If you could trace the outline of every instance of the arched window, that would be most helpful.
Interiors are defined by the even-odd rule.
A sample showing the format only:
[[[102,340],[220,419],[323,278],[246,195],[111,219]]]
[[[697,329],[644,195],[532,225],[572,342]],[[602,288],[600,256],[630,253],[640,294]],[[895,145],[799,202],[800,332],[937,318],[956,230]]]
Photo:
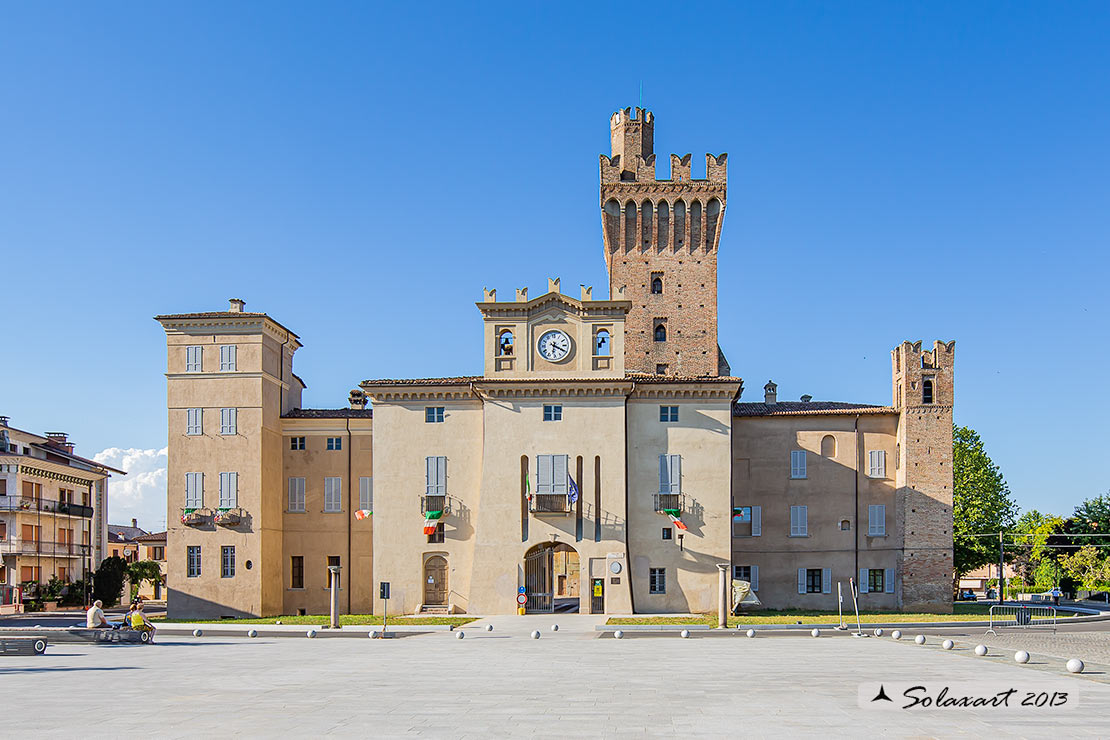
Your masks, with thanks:
[[[648,251],[651,247],[653,224],[653,205],[650,201],[646,200],[642,202],[641,211],[642,251]]]
[[[595,356],[611,356],[611,351],[610,334],[608,330],[604,329],[597,330],[595,341]]]
[[[821,453],[823,457],[833,458],[836,454],[836,441],[834,436],[830,435],[826,435],[822,438],[821,445]]]
[[[721,201],[713,197],[709,202],[706,209],[706,222],[705,245],[706,250],[710,250],[714,245],[718,222],[721,209]]]
[[[657,240],[656,247],[657,251],[661,251],[666,248],[668,243],[669,229],[669,207],[667,201],[660,201],[657,205]]]
[[[651,285],[651,294],[663,294],[663,282],[661,278],[657,276],[652,278]]]
[[[661,324],[657,324],[654,330],[654,341],[659,342],[666,341],[666,329],[664,324],[660,323]]]
[[[925,404],[932,404],[934,401],[934,394],[933,381],[930,379],[924,379],[922,387],[922,402]]]
[[[637,222],[637,205],[632,201],[627,201],[625,208],[625,240],[624,245],[625,251],[629,251],[638,243]]]
[[[514,353],[514,339],[511,331],[505,330],[498,335],[497,350],[496,354],[499,356],[512,356]]]
[[[701,245],[702,233],[702,205],[700,201],[695,200],[691,205],[690,210],[691,232],[691,250],[694,250]]]
[[[673,245],[676,250],[685,244],[686,213],[686,207],[684,201],[680,200],[675,202],[674,207],[674,241]]]
[[[619,247],[620,229],[620,216],[621,208],[619,203],[616,199],[611,199],[605,203],[604,210],[604,215],[606,234],[608,241],[609,248],[614,251]]]

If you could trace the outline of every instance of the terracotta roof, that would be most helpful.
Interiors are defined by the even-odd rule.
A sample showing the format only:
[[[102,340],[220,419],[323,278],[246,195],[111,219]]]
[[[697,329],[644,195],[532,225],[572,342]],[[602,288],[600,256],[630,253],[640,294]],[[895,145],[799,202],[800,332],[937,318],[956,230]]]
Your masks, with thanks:
[[[126,471],[119,470],[103,463],[88,459],[60,448],[55,445],[43,443],[31,443],[32,446],[87,465],[112,471],[123,475],[127,475]]]
[[[537,377],[529,376],[507,377],[465,376],[436,378],[398,379],[383,379],[365,380],[360,385],[381,386],[422,386],[467,385],[471,383],[547,383],[632,381],[639,383],[689,383],[698,382],[721,383],[742,383],[742,378],[727,376],[720,377],[702,376],[666,376],[649,374],[629,373],[622,377],[606,377],[602,376],[586,377]]]
[[[299,340],[298,335],[265,313],[250,312],[213,311],[208,312],[156,315],[153,319],[160,322],[166,320],[199,319],[222,318],[260,318],[267,319],[275,324],[295,338]]]
[[[340,418],[372,418],[373,414],[373,409],[353,409],[349,408],[331,409],[305,409],[293,409],[288,413],[283,415],[282,418],[303,418],[307,419]]]
[[[165,542],[167,538],[167,532],[162,532],[146,534],[135,538],[136,542],[144,543],[153,542]]]
[[[109,540],[113,542],[130,542],[134,541],[139,537],[148,534],[143,528],[120,525],[108,524],[108,532]]]
[[[484,380],[483,376],[461,376],[457,377],[427,378],[403,379],[385,379],[365,380],[359,385],[423,386],[444,385],[466,385],[470,383]]]
[[[871,414],[896,414],[897,410],[891,407],[852,403],[824,401],[785,401],[772,404],[761,403],[735,403],[733,417],[789,416],[798,415]]]

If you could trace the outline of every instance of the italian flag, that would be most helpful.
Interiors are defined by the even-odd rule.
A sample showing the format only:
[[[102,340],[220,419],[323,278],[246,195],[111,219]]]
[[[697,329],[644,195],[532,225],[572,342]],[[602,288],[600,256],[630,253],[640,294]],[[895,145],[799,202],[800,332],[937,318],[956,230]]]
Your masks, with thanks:
[[[442,516],[443,511],[426,511],[423,532],[426,535],[434,534],[437,526]]]
[[[664,511],[677,528],[683,530],[687,530],[687,525],[681,521],[681,512],[677,509],[665,509]]]
[[[364,509],[360,509],[355,512],[355,516],[356,520],[360,521],[372,515],[372,511]]]

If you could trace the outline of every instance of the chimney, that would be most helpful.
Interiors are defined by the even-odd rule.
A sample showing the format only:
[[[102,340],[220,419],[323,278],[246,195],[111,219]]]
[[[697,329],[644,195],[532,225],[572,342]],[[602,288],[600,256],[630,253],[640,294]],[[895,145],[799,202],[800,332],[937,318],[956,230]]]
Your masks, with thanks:
[[[131,523],[132,528],[137,528],[137,520],[136,518],[132,518]]]
[[[808,403],[812,400],[812,396],[807,394],[805,394],[800,397],[801,402],[804,403]]]
[[[234,313],[242,313],[245,306],[245,301],[241,299],[231,298],[229,301],[229,312]]]
[[[7,416],[0,415],[0,427],[8,427],[8,423],[11,417]]]
[[[367,400],[364,392],[359,389],[350,390],[349,397],[349,407],[352,409],[356,409],[361,410],[366,408]]]
[[[764,387],[765,393],[765,404],[772,405],[777,403],[777,385],[772,381],[770,379]]]
[[[67,433],[63,432],[48,432],[44,434],[47,438],[47,444],[62,450],[72,455],[75,446],[67,440]]]

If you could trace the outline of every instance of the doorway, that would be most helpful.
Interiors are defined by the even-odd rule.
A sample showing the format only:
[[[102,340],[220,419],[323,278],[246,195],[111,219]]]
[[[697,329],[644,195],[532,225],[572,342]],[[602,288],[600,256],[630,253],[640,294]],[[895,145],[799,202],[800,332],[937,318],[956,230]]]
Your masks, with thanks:
[[[527,613],[578,613],[580,601],[580,561],[578,553],[570,545],[562,544],[543,543],[532,548],[526,554],[524,560],[525,590],[528,598],[526,607]]]
[[[447,606],[447,562],[444,557],[436,555],[428,558],[424,565],[424,595],[423,604],[431,606]]]

